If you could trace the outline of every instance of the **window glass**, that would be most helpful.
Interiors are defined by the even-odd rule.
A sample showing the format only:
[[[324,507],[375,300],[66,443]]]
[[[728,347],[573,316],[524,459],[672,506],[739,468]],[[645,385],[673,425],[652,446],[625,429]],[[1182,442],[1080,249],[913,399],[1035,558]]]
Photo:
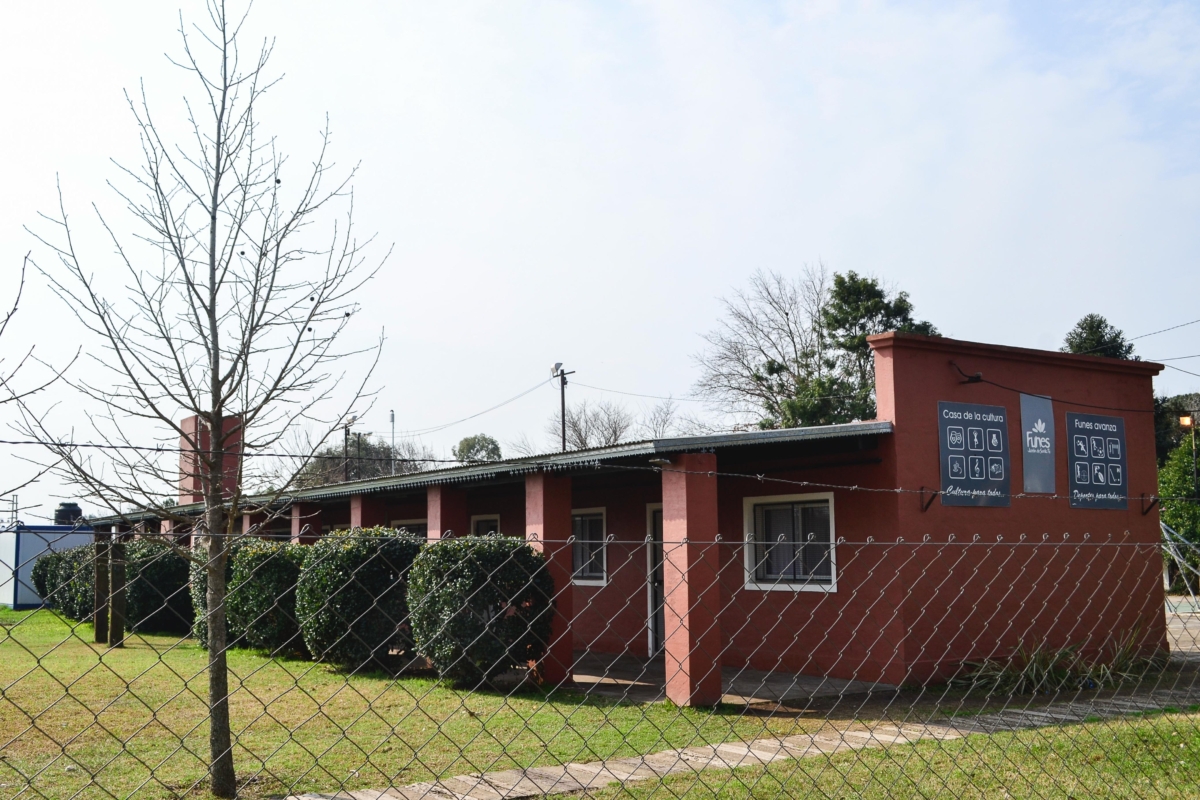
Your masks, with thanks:
[[[829,582],[832,578],[832,556],[830,512],[828,501],[760,504],[754,507],[754,577],[757,582]]]
[[[573,551],[574,571],[574,578],[586,580],[605,580],[604,517],[599,513],[573,515],[573,534],[575,538]]]
[[[499,522],[497,517],[489,517],[488,518],[476,519],[474,527],[474,534],[477,536],[484,536],[498,532]]]

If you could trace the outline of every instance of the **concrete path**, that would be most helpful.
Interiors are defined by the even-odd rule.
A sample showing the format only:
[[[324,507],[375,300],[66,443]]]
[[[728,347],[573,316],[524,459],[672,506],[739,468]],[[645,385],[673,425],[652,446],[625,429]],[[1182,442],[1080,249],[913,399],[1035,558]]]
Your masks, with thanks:
[[[873,725],[855,724],[842,730],[670,750],[646,756],[467,775],[393,788],[292,796],[289,800],[513,800],[602,788],[610,784],[660,779],[666,776],[710,769],[729,769],[853,750],[934,739],[949,740],[973,734],[985,734],[1078,723],[1090,718],[1106,719],[1172,707],[1181,708],[1200,702],[1200,693],[1180,690],[1051,705],[1034,709],[1015,709],[927,724],[881,722]]]

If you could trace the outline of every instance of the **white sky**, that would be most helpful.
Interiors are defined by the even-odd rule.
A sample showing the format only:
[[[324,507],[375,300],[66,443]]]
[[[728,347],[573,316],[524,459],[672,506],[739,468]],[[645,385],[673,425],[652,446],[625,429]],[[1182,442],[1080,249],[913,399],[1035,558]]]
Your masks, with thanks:
[[[1053,349],[1082,314],[1099,311],[1132,337],[1200,317],[1196,255],[1200,237],[1200,7],[1196,3],[678,2],[331,2],[259,0],[250,29],[278,39],[272,67],[286,75],[261,119],[298,163],[306,161],[328,112],[340,164],[363,163],[355,191],[360,226],[396,251],[362,301],[353,335],[366,342],[386,328],[387,343],[366,428],[386,433],[388,409],[396,409],[398,429],[426,428],[477,412],[534,385],[560,359],[585,383],[633,392],[686,395],[697,375],[692,359],[718,311],[717,299],[758,268],[792,272],[819,260],[834,270],[868,272],[911,294],[919,315],[957,338]],[[160,0],[111,2],[8,3],[0,36],[4,167],[0,214],[0,299],[9,296],[39,210],[53,211],[56,173],[75,219],[87,226],[91,201],[119,219],[120,207],[104,182],[116,174],[109,159],[134,160],[137,137],[122,95],[142,78],[159,115],[177,115],[184,83],[162,54],[177,51],[177,6]],[[53,362],[75,348],[81,337],[35,276],[3,350],[7,358],[24,342]],[[463,435],[483,431],[508,441],[524,431],[539,440],[558,395],[549,385],[508,407],[424,439],[441,454]],[[1200,354],[1200,325],[1137,341],[1137,353],[1152,359]],[[1171,394],[1200,389],[1200,378],[1168,369],[1156,389]],[[60,494],[52,481],[22,492],[23,505],[50,507]],[[87,231],[82,240],[98,272],[111,267],[107,245]],[[0,487],[11,485],[29,470],[5,448]],[[61,425],[69,429],[77,400],[59,391]],[[571,398],[607,396],[575,385]],[[185,16],[202,12],[200,0],[186,0]],[[1172,363],[1200,373],[1200,358]]]

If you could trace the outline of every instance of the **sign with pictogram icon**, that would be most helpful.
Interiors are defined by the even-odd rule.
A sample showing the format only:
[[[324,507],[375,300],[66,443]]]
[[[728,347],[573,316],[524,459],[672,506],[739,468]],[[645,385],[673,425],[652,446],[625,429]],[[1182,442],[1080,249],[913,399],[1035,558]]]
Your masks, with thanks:
[[[1010,460],[1008,450],[1007,410],[1003,407],[941,401],[938,405],[940,446],[942,504],[953,506],[1008,506],[1010,490]]]
[[[1088,414],[1068,413],[1066,417],[1069,449],[1068,466],[1070,477],[1070,506],[1074,508],[1113,509],[1126,509],[1128,505],[1124,422],[1123,418]]]

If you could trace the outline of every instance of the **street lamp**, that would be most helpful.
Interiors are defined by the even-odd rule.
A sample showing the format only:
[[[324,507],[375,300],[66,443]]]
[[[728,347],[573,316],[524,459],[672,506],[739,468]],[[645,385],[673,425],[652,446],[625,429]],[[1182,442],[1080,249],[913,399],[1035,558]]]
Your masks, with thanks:
[[[1193,494],[1197,493],[1198,489],[1197,472],[1197,452],[1196,429],[1196,414],[1200,412],[1194,411],[1190,411],[1185,415],[1180,416],[1179,421],[1180,427],[1191,430],[1191,439],[1193,459]]]

